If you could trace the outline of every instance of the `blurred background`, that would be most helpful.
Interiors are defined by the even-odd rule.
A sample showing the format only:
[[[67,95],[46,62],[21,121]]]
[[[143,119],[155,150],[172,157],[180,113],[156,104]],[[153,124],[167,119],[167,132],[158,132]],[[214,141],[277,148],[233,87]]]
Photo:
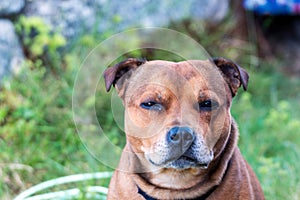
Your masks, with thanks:
[[[17,194],[34,185],[50,179],[68,175],[93,172],[109,171],[113,170],[92,157],[81,142],[73,122],[72,103],[72,94],[76,75],[84,59],[95,46],[116,33],[131,28],[155,26],[169,28],[188,35],[198,42],[214,57],[223,57],[233,60],[246,69],[250,74],[249,90],[245,92],[240,91],[233,104],[232,112],[240,128],[239,148],[258,176],[267,199],[300,199],[300,109],[300,2],[296,0],[203,0],[173,1],[143,0],[139,1],[77,0],[8,0],[0,2],[0,199],[13,199]],[[121,147],[125,145],[124,134],[115,123],[111,108],[110,94],[97,96],[95,104],[88,102],[81,106],[95,106],[98,119],[111,142]],[[136,57],[151,59],[181,60],[162,51],[148,50],[129,52],[121,58]],[[137,36],[133,39],[120,41],[120,47],[139,47],[143,41]],[[108,186],[109,179],[98,181],[85,181],[75,186],[80,188],[90,184]],[[79,199],[88,199],[83,192]],[[65,189],[57,186],[53,191]]]

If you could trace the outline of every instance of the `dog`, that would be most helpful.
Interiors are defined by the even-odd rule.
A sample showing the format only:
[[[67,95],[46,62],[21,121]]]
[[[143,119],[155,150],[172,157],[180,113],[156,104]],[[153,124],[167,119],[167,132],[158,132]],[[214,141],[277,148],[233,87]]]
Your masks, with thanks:
[[[113,174],[110,184],[107,198],[120,200],[131,199],[137,200],[172,199],[203,199],[250,200],[264,200],[264,195],[259,182],[254,172],[242,156],[237,145],[238,135],[238,128],[230,113],[231,102],[240,87],[247,91],[249,75],[244,69],[230,60],[223,58],[216,58],[205,60],[190,60],[179,62],[174,62],[158,60],[148,61],[141,59],[130,58],[122,62],[106,69],[103,74],[107,92],[114,86],[125,107],[125,122],[126,144],[122,153],[118,168]]]

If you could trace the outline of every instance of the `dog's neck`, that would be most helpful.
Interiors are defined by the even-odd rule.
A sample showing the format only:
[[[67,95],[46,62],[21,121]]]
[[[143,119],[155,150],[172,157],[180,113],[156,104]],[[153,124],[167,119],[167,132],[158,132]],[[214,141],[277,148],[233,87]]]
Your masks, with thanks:
[[[214,159],[207,169],[189,169],[186,171],[171,169],[160,169],[161,171],[152,172],[150,173],[132,174],[134,180],[140,191],[142,191],[151,197],[161,199],[179,199],[183,197],[193,199],[196,197],[200,197],[209,193],[213,188],[217,187],[222,180],[225,174],[234,151],[237,147],[237,143],[238,133],[234,125],[235,122],[233,120],[231,127],[230,133],[226,139],[224,151]],[[165,197],[161,196],[161,194],[170,195]]]
[[[191,199],[189,200],[206,200],[211,194],[212,193],[213,193],[217,186],[216,186],[212,188],[208,191],[208,192],[198,197]],[[146,193],[143,191],[138,187],[138,193],[144,197],[145,199],[146,200],[157,200],[157,199],[150,196]]]

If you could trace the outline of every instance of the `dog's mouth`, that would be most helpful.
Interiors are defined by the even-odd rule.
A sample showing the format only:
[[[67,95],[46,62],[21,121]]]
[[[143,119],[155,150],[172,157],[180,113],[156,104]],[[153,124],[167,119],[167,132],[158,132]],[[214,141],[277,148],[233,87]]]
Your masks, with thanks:
[[[183,156],[185,155],[181,156],[178,160],[180,162],[185,162],[193,164],[195,164],[197,167],[206,168],[208,167],[209,163],[201,163],[199,162],[195,159],[191,158],[187,156]]]
[[[160,147],[157,153],[153,153],[147,154],[146,152],[146,159],[152,164],[158,167],[167,168],[178,169],[180,170],[194,168],[199,168],[204,169],[208,168],[210,163],[214,159],[213,151],[208,148],[203,142],[195,141],[187,148],[181,148],[177,146],[170,146],[170,145],[165,148]]]
[[[168,168],[182,169],[193,168],[201,168],[206,169],[208,167],[209,163],[200,162],[195,159],[182,155],[184,156],[179,157],[178,159],[168,163],[165,167]]]

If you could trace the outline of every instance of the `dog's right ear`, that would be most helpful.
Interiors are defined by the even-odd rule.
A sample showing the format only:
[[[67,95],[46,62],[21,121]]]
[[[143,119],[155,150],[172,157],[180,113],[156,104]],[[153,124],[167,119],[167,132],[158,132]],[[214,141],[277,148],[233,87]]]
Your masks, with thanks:
[[[113,86],[117,85],[117,88],[120,90],[124,83],[124,82],[128,76],[129,77],[131,74],[130,72],[146,62],[146,60],[145,59],[141,59],[129,58],[128,59],[119,63],[114,66],[108,68],[104,71],[104,75],[106,90],[108,92],[113,84]]]

